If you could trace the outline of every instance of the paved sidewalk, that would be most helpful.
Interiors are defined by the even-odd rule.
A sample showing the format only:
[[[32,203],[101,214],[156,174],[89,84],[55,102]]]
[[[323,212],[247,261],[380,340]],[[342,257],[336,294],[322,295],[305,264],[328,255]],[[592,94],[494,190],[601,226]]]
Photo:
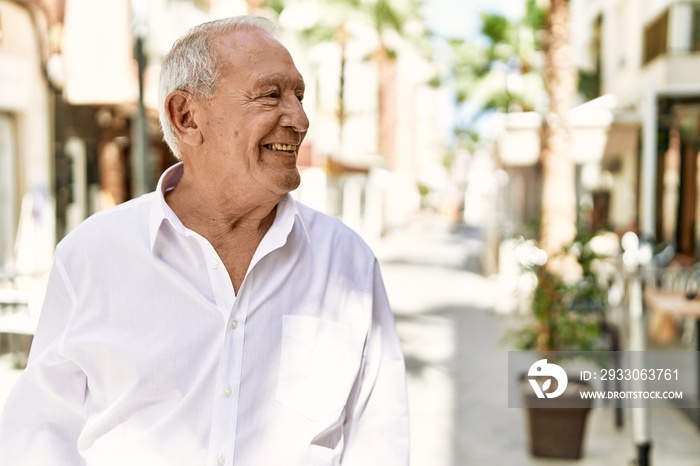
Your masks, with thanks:
[[[514,466],[525,465],[540,466],[563,465],[589,466],[630,465],[636,454],[627,411],[623,430],[615,430],[613,412],[608,408],[595,408],[590,412],[584,443],[584,458],[578,461],[533,459],[528,452],[524,410],[507,408],[507,346],[499,341],[515,317],[493,312],[501,299],[509,299],[494,279],[486,278],[479,273],[483,243],[478,230],[461,227],[456,231],[439,218],[422,214],[407,226],[388,235],[376,250],[395,315],[407,362],[409,398],[412,422],[412,466]],[[678,409],[651,409],[652,466],[700,466],[700,432]]]

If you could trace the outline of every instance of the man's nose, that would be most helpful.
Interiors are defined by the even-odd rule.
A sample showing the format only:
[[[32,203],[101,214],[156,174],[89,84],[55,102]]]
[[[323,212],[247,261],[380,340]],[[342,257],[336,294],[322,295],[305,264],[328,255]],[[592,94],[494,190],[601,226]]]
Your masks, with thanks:
[[[301,101],[296,96],[292,96],[286,99],[284,112],[281,118],[280,122],[282,126],[290,127],[290,128],[299,133],[304,133],[308,130],[309,122],[308,118],[305,112]]]

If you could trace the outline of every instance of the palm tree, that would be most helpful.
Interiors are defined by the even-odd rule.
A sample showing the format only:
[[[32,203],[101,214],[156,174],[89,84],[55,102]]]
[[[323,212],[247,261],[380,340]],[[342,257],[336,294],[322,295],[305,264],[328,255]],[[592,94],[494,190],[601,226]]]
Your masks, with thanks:
[[[387,158],[389,168],[397,158],[396,149],[397,120],[396,109],[397,54],[386,41],[386,35],[388,31],[393,31],[405,38],[409,36],[406,31],[407,24],[412,20],[423,21],[420,11],[421,0],[396,1],[388,0],[375,0],[365,5],[365,14],[376,30],[379,42],[377,48],[372,56],[377,66],[378,78],[377,94],[378,152]]]
[[[346,53],[347,43],[350,38],[347,28],[347,24],[356,5],[348,0],[330,1],[323,5],[326,14],[321,15],[322,21],[308,28],[301,31],[302,36],[308,43],[313,45],[326,42],[336,42],[340,52],[340,61],[339,79],[337,95],[337,106],[335,114],[338,123],[339,147],[343,148],[343,140],[344,128],[347,115],[345,100],[345,86],[347,57]]]
[[[475,110],[475,118],[480,117],[484,112],[492,110],[506,112],[535,110],[538,98],[544,90],[541,75],[536,65],[541,54],[540,33],[544,25],[544,10],[533,0],[527,0],[526,15],[522,20],[514,21],[500,14],[483,13],[480,31],[481,37],[486,40],[485,46],[473,40],[453,38],[448,41],[454,58],[450,78],[454,79],[458,103],[468,101]]]
[[[485,48],[463,40],[450,40],[456,58],[452,71],[458,91],[458,99],[478,101],[481,111],[493,109],[505,112],[516,110],[533,110],[535,106],[534,97],[524,92],[516,92],[505,84],[502,69],[508,69],[526,79],[541,79],[548,101],[542,131],[542,148],[541,152],[542,184],[541,213],[539,232],[541,247],[552,257],[559,254],[563,246],[570,243],[576,234],[575,166],[569,155],[570,133],[567,115],[577,91],[577,75],[573,66],[569,43],[569,0],[550,0],[548,9],[541,8],[535,0],[527,0],[525,19],[514,23],[501,15],[483,14],[481,32],[488,42]],[[544,53],[544,69],[539,71],[534,64],[541,49]],[[535,95],[540,94],[534,85]]]
[[[395,158],[396,122],[396,64],[397,54],[386,41],[387,31],[393,31],[405,38],[409,36],[406,32],[406,26],[412,20],[423,22],[420,12],[420,0],[373,0],[369,1],[353,0],[329,0],[322,5],[334,13],[322,16],[320,23],[304,31],[304,36],[311,42],[334,41],[340,46],[340,78],[336,112],[342,141],[343,126],[347,117],[344,94],[346,56],[345,52],[346,44],[351,38],[346,25],[351,18],[370,24],[377,33],[378,46],[368,57],[376,63],[378,76],[377,93],[377,103],[378,153],[386,157],[389,167]]]
[[[576,212],[575,167],[570,155],[571,131],[567,116],[577,89],[577,77],[573,65],[569,42],[569,0],[550,0],[546,24],[544,48],[545,54],[544,81],[549,99],[547,112],[543,125],[541,160],[542,168],[542,186],[540,236],[540,245],[551,257],[560,252],[564,246],[572,241],[576,235]]]

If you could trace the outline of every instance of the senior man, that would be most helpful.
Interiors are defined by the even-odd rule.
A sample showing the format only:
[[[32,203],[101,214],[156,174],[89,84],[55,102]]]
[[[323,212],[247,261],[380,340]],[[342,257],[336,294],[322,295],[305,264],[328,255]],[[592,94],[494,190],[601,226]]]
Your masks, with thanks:
[[[288,51],[271,35],[271,23],[259,17],[235,17],[199,25],[178,41],[162,63],[160,90],[160,117],[165,140],[181,161],[163,174],[155,191],[90,218],[59,243],[29,364],[10,395],[0,423],[0,465],[102,466],[107,465],[257,466],[404,465],[408,464],[408,429],[404,362],[375,257],[358,237],[339,222],[295,202],[288,194],[301,182],[295,159],[309,124],[302,105],[305,84]]]

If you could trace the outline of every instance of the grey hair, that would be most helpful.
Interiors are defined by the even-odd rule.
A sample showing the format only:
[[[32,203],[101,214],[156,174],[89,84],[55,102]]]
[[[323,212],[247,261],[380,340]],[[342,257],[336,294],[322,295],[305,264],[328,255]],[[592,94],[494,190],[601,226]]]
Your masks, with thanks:
[[[177,90],[186,90],[198,97],[212,98],[221,71],[221,67],[217,60],[213,43],[215,37],[239,30],[253,30],[258,29],[273,35],[275,27],[273,22],[263,17],[251,16],[236,16],[203,23],[192,28],[182,37],[176,41],[171,49],[162,61],[159,81],[158,96],[158,109],[160,122],[164,140],[177,159],[181,159],[181,154],[178,144],[178,139],[167,116],[165,109],[165,100],[170,93]]]

